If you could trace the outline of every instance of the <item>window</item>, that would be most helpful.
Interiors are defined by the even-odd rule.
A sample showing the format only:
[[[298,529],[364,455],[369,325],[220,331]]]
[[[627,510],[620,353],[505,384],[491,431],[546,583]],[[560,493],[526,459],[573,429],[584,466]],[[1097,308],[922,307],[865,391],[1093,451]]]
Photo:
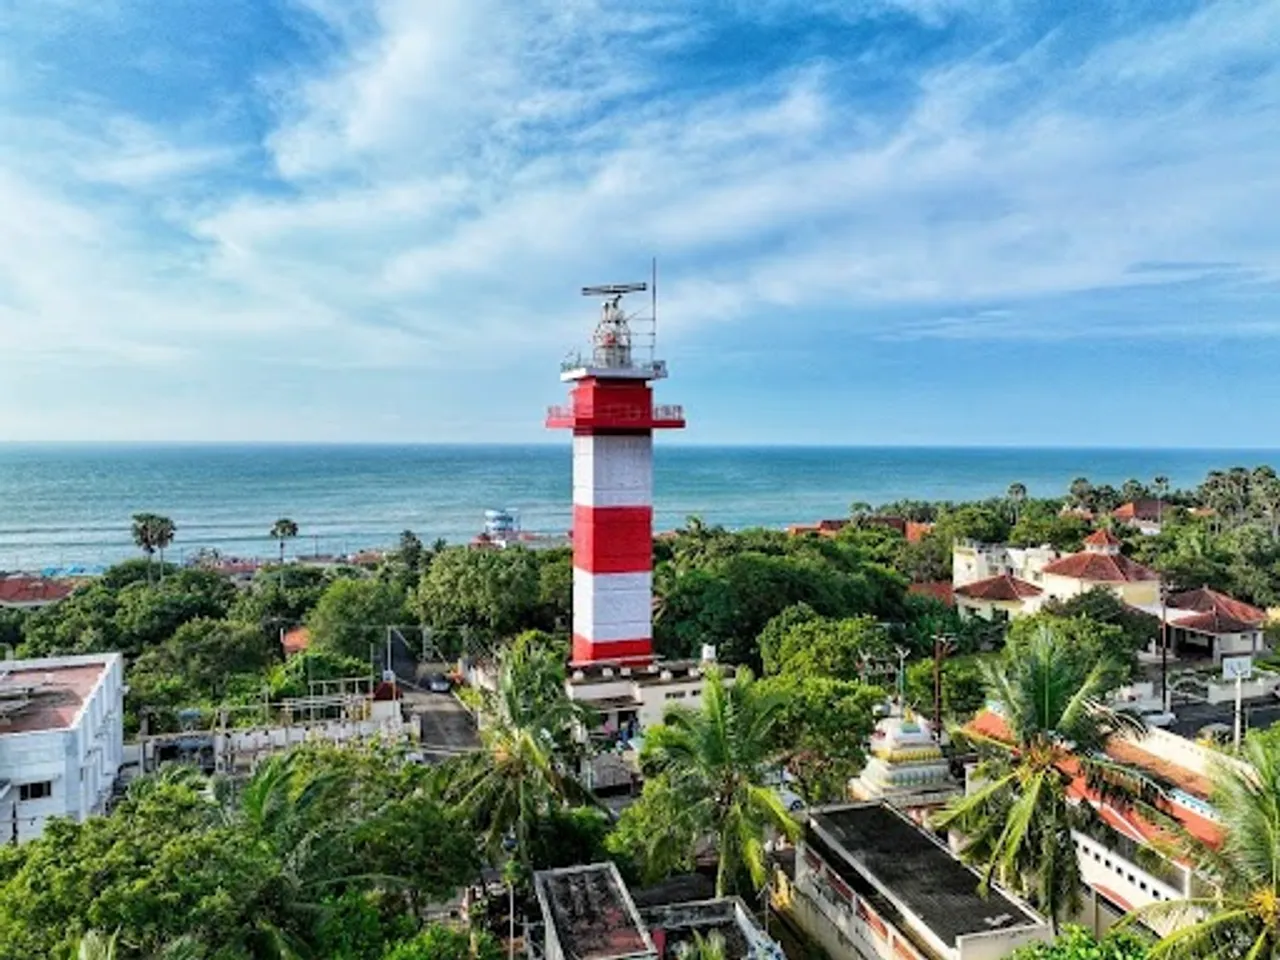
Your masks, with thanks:
[[[20,785],[19,790],[19,800],[24,802],[42,799],[50,797],[52,793],[52,783],[49,781],[29,783]]]

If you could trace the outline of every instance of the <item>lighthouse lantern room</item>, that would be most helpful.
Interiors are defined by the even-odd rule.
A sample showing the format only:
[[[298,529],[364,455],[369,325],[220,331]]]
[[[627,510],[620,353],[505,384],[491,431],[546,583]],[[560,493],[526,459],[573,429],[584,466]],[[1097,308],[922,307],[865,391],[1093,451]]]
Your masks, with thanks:
[[[666,376],[665,363],[654,358],[656,317],[627,316],[621,304],[624,295],[649,290],[645,283],[583,287],[583,295],[604,298],[589,356],[575,355],[563,363],[561,380],[572,384],[570,404],[549,409],[546,426],[573,430],[573,662],[576,667],[602,663],[641,665],[653,660],[652,613],[653,431],[685,427],[682,408],[653,404],[652,382]]]

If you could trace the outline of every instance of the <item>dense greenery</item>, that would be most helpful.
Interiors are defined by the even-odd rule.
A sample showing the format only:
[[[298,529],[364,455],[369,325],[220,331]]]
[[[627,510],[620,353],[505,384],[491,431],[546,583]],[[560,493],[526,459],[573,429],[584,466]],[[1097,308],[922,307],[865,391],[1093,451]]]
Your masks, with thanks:
[[[1100,939],[1081,927],[1068,925],[1053,943],[1047,944],[1035,944],[1022,947],[1012,954],[1011,960],[1145,960],[1148,956],[1148,942],[1134,931],[1114,930]]]
[[[1068,637],[1049,624],[1040,624],[1030,638],[1009,650],[999,663],[983,665],[988,697],[995,705],[1007,728],[1007,736],[991,737],[967,728],[962,735],[983,755],[975,774],[982,787],[952,802],[935,820],[937,827],[956,830],[964,839],[961,856],[981,866],[984,885],[996,881],[1031,898],[1054,923],[1080,909],[1082,882],[1071,832],[1104,829],[1092,805],[1073,802],[1067,795],[1073,769],[1111,802],[1151,811],[1152,797],[1140,775],[1111,763],[1103,751],[1107,740],[1118,732],[1141,730],[1139,720],[1106,709],[1099,701],[1114,673],[1107,661],[1086,661],[1074,655]]]
[[[477,851],[452,810],[430,793],[426,769],[403,763],[392,751],[309,748],[269,760],[238,790],[179,766],[137,783],[113,814],[78,824],[54,820],[42,839],[0,851],[0,958],[70,958],[80,937],[93,930],[113,932],[120,958],[146,957],[182,940],[194,956],[230,960],[242,958],[320,957],[376,960],[391,943],[417,935],[428,903],[447,896],[477,873]]]

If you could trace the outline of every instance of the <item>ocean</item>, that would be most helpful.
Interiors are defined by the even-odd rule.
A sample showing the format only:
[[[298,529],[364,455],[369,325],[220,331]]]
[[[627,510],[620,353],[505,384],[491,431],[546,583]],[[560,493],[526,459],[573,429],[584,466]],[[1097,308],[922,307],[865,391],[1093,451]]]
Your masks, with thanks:
[[[480,530],[486,508],[514,508],[526,530],[563,533],[570,519],[570,451],[568,444],[530,446],[119,444],[0,444],[0,570],[107,563],[138,554],[130,536],[130,515],[146,510],[173,518],[178,532],[169,556],[178,561],[201,547],[215,547],[227,556],[270,556],[276,550],[266,533],[277,518],[287,516],[299,523],[300,537],[289,545],[290,554],[337,553],[393,544],[401,530],[412,529],[426,542],[439,537],[463,543]],[[1059,495],[1076,475],[1118,485],[1126,479],[1168,475],[1175,486],[1195,486],[1210,469],[1280,463],[1278,451],[961,448],[717,448],[659,444],[655,456],[655,527],[670,530],[692,515],[732,528],[784,525],[846,515],[851,501],[881,503],[900,498],[966,500],[1002,495],[1012,481],[1024,483],[1033,497]]]

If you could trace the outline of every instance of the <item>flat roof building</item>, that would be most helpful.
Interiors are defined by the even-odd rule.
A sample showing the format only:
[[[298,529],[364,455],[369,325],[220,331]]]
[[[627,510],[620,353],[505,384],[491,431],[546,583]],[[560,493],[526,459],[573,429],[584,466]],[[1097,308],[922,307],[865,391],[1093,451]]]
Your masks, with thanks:
[[[942,843],[885,803],[876,802],[821,809],[810,814],[798,852],[792,900],[793,915],[835,960],[871,958],[890,960],[992,960],[1005,956],[1024,943],[1051,940],[1050,925],[1023,902],[994,887],[986,896],[979,892],[980,875],[958,861]]]
[[[781,948],[760,929],[742,901],[735,897],[683,901],[678,897],[657,897],[646,907],[638,908],[613,863],[604,863],[539,872],[535,877],[535,887],[543,918],[546,960],[676,960],[695,937],[722,942],[726,960],[786,960]]]
[[[118,653],[25,660],[0,661],[0,840],[8,842],[38,838],[50,817],[68,817],[79,821],[104,810],[120,767],[123,753],[123,660]]]

